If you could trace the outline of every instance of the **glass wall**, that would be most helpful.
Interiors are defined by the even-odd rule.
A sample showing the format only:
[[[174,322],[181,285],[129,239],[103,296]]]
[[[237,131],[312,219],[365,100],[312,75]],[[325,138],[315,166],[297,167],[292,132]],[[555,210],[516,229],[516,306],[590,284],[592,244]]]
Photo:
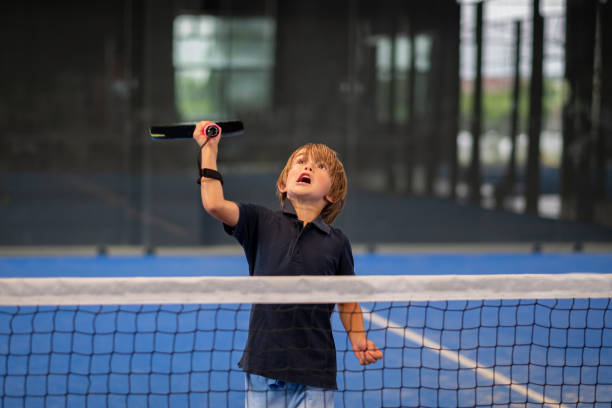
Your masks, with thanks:
[[[10,1],[4,6],[2,85],[0,104],[0,246],[56,245],[174,247],[236,244],[201,207],[195,144],[192,140],[166,142],[150,140],[149,125],[235,119],[244,121],[245,135],[222,140],[218,165],[225,178],[224,196],[238,202],[253,202],[277,210],[276,178],[293,150],[308,142],[325,142],[339,153],[349,176],[348,202],[334,225],[343,230],[355,244],[404,243],[579,242],[612,240],[610,132],[609,43],[592,41],[598,31],[606,39],[607,24],[597,28],[595,15],[608,16],[610,7],[577,0],[539,0],[544,29],[542,104],[538,165],[538,211],[526,214],[530,131],[534,25],[532,0],[483,1],[482,94],[479,137],[475,139],[476,41],[476,1],[443,0],[401,2],[360,0],[332,3],[323,0],[194,2],[186,0],[162,2],[113,1],[97,4],[51,4],[36,0],[25,2]],[[601,53],[601,70],[593,69],[597,53]],[[474,184],[480,194],[476,201],[470,197]],[[514,64],[519,57],[516,93]],[[477,161],[471,148],[480,141]]]
[[[525,210],[524,189],[528,142],[529,98],[532,60],[533,36],[532,0],[507,1],[484,2],[483,35],[483,97],[482,102],[483,124],[480,147],[480,155],[483,168],[483,207],[492,208],[496,206],[495,191],[509,176],[513,147],[515,152],[517,177],[503,205],[508,210],[523,214]],[[540,142],[542,194],[539,199],[539,213],[546,218],[559,218],[561,214],[559,184],[562,150],[562,112],[564,103],[565,25],[565,2],[561,0],[542,1],[540,10],[544,20],[544,78],[542,130]],[[469,167],[472,156],[471,122],[473,115],[476,41],[474,36],[476,23],[476,8],[474,4],[464,4],[462,8],[461,48],[461,128],[458,137],[459,164],[465,169]],[[514,104],[514,83],[517,45],[519,49],[517,111],[514,140],[511,133]],[[467,197],[467,186],[462,186],[459,190]]]

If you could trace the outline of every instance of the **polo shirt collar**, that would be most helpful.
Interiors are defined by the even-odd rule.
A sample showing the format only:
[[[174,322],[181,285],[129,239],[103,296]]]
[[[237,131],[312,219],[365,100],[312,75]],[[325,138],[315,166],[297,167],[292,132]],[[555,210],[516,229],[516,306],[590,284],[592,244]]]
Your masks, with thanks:
[[[320,215],[315,218],[312,222],[315,226],[328,235],[331,231],[331,227],[323,221]],[[283,213],[297,218],[297,214],[292,204],[289,199],[285,199],[282,209]]]

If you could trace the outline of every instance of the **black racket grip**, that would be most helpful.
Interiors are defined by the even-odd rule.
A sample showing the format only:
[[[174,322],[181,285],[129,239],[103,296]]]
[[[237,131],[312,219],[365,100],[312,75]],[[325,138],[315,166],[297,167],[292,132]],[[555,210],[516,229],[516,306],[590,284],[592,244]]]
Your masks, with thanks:
[[[169,125],[158,125],[150,127],[150,135],[153,140],[192,139],[196,124],[173,124]],[[244,133],[244,126],[242,121],[229,121],[225,122],[217,122],[216,124],[220,127],[223,138],[228,137],[237,136]],[[218,133],[212,134],[214,127],[210,125],[207,129],[207,137],[216,137]]]

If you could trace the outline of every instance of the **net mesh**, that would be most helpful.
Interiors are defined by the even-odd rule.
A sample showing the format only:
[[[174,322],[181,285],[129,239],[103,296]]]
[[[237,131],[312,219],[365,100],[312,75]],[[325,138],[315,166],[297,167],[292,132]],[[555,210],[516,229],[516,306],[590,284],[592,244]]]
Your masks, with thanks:
[[[609,406],[612,402],[612,317],[610,297],[580,298],[504,299],[498,288],[484,288],[498,293],[499,299],[440,300],[430,294],[431,300],[386,300],[361,302],[368,336],[383,351],[384,359],[365,368],[358,363],[337,312],[332,315],[332,329],[336,344],[338,370],[336,406],[345,407],[569,406]],[[204,304],[134,304],[126,293],[126,305],[104,304],[104,297],[97,296],[87,304],[54,306],[27,305],[34,302],[25,298],[23,304],[0,306],[0,395],[3,406],[192,406],[225,407],[244,406],[244,375],[238,365],[248,334],[250,303],[223,303],[214,298]],[[286,289],[289,297],[302,289],[290,281]],[[591,281],[594,293],[601,292],[604,280]],[[589,279],[585,276],[569,286],[580,287]],[[104,284],[117,291],[117,282],[110,278]],[[27,279],[19,287],[37,291]],[[249,302],[249,293],[241,292],[245,302]],[[399,280],[411,281],[411,277],[395,277]]]

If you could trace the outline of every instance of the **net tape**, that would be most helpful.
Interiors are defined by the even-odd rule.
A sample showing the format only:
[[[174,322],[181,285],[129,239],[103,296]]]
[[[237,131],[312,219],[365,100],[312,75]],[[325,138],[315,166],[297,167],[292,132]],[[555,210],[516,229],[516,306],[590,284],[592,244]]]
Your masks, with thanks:
[[[111,304],[189,304],[256,303],[324,303],[386,301],[482,300],[487,299],[545,299],[606,298],[612,296],[612,274],[576,274],[462,275],[416,276],[353,276],[349,277],[295,276],[265,277],[157,277],[95,278],[10,278],[0,279],[0,305],[62,305]]]

